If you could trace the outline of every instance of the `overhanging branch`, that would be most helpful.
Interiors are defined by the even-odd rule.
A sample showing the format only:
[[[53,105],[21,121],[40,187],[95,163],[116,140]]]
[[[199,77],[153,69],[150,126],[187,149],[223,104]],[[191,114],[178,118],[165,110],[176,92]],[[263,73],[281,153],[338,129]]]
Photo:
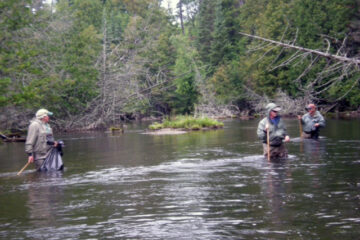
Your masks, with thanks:
[[[320,56],[337,60],[343,62],[352,63],[356,65],[359,65],[360,63],[360,59],[356,58],[350,58],[332,54],[323,52],[316,50],[311,49],[302,47],[273,40],[254,35],[249,34],[241,32],[238,32],[242,35],[252,38],[260,40],[274,44],[288,48],[296,49],[301,51],[306,52],[312,53]]]

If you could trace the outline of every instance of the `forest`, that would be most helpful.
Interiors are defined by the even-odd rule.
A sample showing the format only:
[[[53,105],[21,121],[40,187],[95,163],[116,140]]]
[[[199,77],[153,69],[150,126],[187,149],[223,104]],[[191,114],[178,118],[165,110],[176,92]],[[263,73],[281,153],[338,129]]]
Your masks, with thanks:
[[[54,111],[53,126],[58,129],[97,129],[120,123],[127,120],[156,118],[173,115],[185,115],[219,117],[253,116],[261,113],[267,101],[275,101],[283,107],[284,114],[293,115],[303,113],[305,104],[312,102],[317,104],[323,112],[348,111],[360,111],[359,55],[360,51],[360,1],[353,0],[178,0],[177,9],[168,9],[161,6],[161,0],[1,0],[0,5],[0,129],[25,128],[37,109],[44,108]]]

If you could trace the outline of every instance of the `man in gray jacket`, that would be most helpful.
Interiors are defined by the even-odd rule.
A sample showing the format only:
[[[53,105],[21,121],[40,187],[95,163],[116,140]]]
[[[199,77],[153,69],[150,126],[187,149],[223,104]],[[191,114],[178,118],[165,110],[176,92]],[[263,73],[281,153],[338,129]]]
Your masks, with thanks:
[[[28,129],[28,132],[25,144],[25,151],[28,155],[28,162],[31,163],[35,162],[35,166],[37,170],[39,170],[50,151],[52,147],[56,147],[58,142],[54,141],[53,132],[49,124],[48,123],[53,113],[45,109],[41,109],[36,112],[35,118],[31,122]]]
[[[319,129],[325,127],[325,120],[324,118],[319,111],[316,110],[316,105],[314,104],[309,104],[305,109],[309,112],[302,116],[298,115],[298,119],[301,120],[302,128],[303,132],[302,133],[302,137],[304,138],[308,138],[317,139],[319,136]]]
[[[267,132],[269,129],[269,137],[270,155],[270,159],[283,158],[287,158],[287,151],[283,143],[283,141],[287,142],[290,141],[290,137],[286,134],[286,128],[278,112],[282,109],[274,103],[270,103],[266,106],[267,116],[261,120],[258,125],[257,132],[258,137],[262,140],[263,144],[263,151],[266,158],[268,154],[267,141]]]

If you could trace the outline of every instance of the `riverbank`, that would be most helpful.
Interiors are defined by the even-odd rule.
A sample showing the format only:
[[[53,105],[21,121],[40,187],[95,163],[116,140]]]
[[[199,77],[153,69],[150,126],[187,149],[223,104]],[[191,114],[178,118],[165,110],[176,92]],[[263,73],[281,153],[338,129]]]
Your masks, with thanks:
[[[137,119],[131,119],[127,120],[115,125],[110,123],[95,127],[84,127],[64,128],[56,119],[51,121],[51,125],[55,133],[56,132],[64,132],[68,133],[75,132],[104,131],[109,131],[113,132],[115,128],[119,128],[120,133],[126,131],[126,122],[146,122],[148,121],[153,123],[163,121],[163,118],[159,117],[153,117],[144,117]],[[4,124],[0,127],[0,131],[5,135],[11,139],[15,133],[18,137],[18,135],[25,136],[27,130],[28,124],[25,120],[18,123],[14,122],[15,127],[8,128],[6,127],[14,125],[10,123]],[[360,119],[360,110],[355,111],[335,112],[326,112],[328,113],[321,112],[325,118],[332,119]],[[225,116],[218,116],[212,118],[214,119],[220,120],[231,119],[249,120],[261,118],[265,115],[258,113],[253,114],[243,115],[231,116],[233,117]],[[297,118],[297,115],[290,113],[291,114],[283,113],[281,117],[289,119]]]

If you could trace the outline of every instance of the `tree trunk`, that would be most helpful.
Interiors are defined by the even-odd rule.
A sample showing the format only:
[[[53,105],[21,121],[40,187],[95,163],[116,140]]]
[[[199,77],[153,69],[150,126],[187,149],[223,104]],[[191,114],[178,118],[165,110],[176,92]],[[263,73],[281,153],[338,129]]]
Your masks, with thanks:
[[[185,34],[184,30],[183,15],[183,11],[182,6],[183,8],[182,1],[183,0],[179,0],[178,6],[179,8],[179,14],[180,22],[183,36]]]

